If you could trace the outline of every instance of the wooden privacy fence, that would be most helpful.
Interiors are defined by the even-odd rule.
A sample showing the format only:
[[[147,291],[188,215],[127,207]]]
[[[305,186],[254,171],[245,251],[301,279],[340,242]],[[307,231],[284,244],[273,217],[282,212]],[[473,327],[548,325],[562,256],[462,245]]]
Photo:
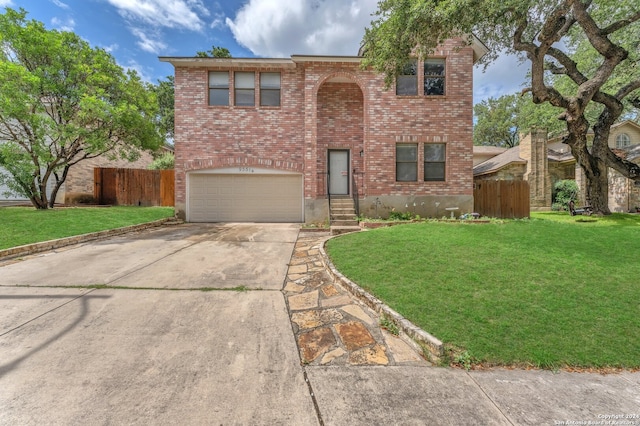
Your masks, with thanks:
[[[500,180],[490,181],[476,181],[474,185],[474,212],[480,213],[482,216],[500,218],[528,218],[530,215],[530,198],[529,185],[527,181],[508,181]]]
[[[94,197],[98,204],[105,205],[169,206],[174,206],[175,175],[174,170],[157,170],[114,168],[94,168]]]

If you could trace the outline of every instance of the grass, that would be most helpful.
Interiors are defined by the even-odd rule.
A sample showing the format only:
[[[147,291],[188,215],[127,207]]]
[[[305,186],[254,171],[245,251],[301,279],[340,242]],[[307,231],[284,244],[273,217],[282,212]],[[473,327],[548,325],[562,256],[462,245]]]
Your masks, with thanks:
[[[531,220],[504,221],[485,224],[420,223],[404,225],[347,235],[327,242],[327,250],[332,260],[341,272],[385,302],[408,319],[476,362],[494,365],[520,365],[554,369],[564,367],[605,368],[639,368],[640,362],[640,215],[617,214],[607,217],[589,217],[596,222],[581,222],[565,213],[534,213]]]
[[[4,249],[17,246],[60,238],[149,222],[173,216],[174,212],[173,208],[161,207],[107,207],[93,208],[89,207],[73,208],[60,208],[44,210],[39,210],[29,207],[5,207],[0,209],[0,249]]]

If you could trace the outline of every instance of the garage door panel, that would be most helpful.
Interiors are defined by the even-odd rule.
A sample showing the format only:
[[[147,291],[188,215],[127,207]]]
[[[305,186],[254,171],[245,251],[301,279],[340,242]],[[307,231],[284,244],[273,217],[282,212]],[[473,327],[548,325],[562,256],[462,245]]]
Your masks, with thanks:
[[[195,222],[213,222],[226,221],[249,222],[301,222],[303,218],[303,207],[302,176],[294,174],[262,174],[242,175],[210,174],[191,174],[189,181],[189,220]]]

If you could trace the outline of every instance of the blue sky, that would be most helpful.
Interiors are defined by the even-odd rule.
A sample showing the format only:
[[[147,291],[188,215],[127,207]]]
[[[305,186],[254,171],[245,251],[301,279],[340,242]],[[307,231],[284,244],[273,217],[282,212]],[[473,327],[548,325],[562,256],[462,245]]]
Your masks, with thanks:
[[[173,73],[172,65],[158,62],[158,56],[194,56],[196,51],[209,49],[214,45],[228,48],[234,57],[288,57],[293,54],[356,55],[365,28],[372,19],[371,14],[377,9],[377,0],[0,0],[0,7],[24,8],[28,13],[28,18],[43,22],[47,28],[72,31],[84,38],[92,45],[104,48],[112,54],[121,66],[134,69],[146,80],[154,83]],[[485,72],[476,68],[474,79],[474,102],[520,90],[526,71],[513,57],[502,57]]]

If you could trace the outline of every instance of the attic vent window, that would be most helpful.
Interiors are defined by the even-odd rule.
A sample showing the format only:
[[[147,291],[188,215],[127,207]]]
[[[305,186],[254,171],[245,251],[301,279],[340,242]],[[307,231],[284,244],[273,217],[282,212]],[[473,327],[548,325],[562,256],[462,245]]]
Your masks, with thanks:
[[[626,133],[622,133],[616,136],[616,148],[622,148],[630,146],[630,138]]]

